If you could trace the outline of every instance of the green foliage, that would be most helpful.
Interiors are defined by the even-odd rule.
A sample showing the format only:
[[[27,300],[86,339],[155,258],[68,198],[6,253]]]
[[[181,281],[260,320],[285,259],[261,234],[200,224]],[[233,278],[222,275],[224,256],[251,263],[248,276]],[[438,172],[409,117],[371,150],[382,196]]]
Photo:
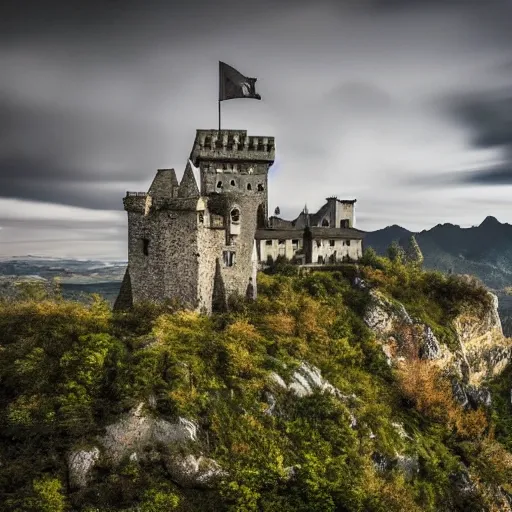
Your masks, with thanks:
[[[421,267],[423,263],[424,259],[422,252],[416,240],[414,235],[411,235],[408,241],[408,244],[405,250],[406,257],[408,262],[414,266]]]
[[[399,255],[389,260],[366,251],[361,266],[345,265],[337,272],[314,272],[300,275],[279,260],[270,274],[259,274],[257,301],[249,303],[234,299],[230,313],[209,317],[181,309],[176,304],[141,305],[128,312],[113,314],[106,303],[94,296],[87,304],[50,300],[31,292],[21,301],[0,303],[0,491],[6,496],[7,511],[267,511],[268,512],[465,510],[458,505],[452,477],[461,469],[461,458],[483,486],[493,482],[506,489],[511,476],[508,457],[511,455],[498,443],[480,434],[477,440],[462,436],[459,417],[470,418],[454,408],[452,402],[443,402],[436,393],[445,386],[405,386],[405,381],[389,367],[379,344],[362,319],[370,299],[369,289],[377,288],[392,301],[401,301],[411,313],[431,325],[442,340],[451,342],[453,320],[459,314],[478,314],[486,307],[487,295],[479,285],[456,277],[424,272]],[[91,482],[86,490],[67,489],[65,482],[67,453],[78,448],[96,444],[106,425],[117,420],[120,414],[142,401],[154,401],[154,415],[173,421],[179,416],[195,420],[201,428],[197,445],[185,448],[215,459],[225,472],[214,488],[188,490],[171,483],[163,461],[175,453],[172,446],[159,446],[141,454],[140,461],[125,461],[116,467],[100,463],[91,474]],[[319,368],[323,376],[338,390],[335,394],[318,390],[301,398],[281,387],[269,375],[276,371],[288,384],[302,360]],[[510,449],[509,391],[501,380],[492,424],[498,440]],[[420,471],[409,479],[396,466],[396,453],[415,455]],[[424,403],[449,403],[455,429]],[[393,461],[387,471],[378,472],[373,461],[376,454]],[[355,275],[364,278],[367,289],[353,286]],[[407,434],[405,437],[396,429],[401,422]]]
[[[399,245],[397,241],[393,241],[387,250],[387,255],[390,260],[391,261],[395,263],[402,263],[404,262],[406,257],[403,248]]]

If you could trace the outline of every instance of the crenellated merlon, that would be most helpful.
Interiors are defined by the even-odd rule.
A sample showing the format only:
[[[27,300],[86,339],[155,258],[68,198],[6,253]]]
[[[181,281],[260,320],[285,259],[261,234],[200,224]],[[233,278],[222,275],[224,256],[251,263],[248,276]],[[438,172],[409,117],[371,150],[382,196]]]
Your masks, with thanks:
[[[201,161],[219,161],[224,162],[243,161],[264,162],[268,164],[273,163],[275,156],[275,142],[274,137],[262,136],[248,136],[246,130],[197,130],[193,148],[190,157],[190,159],[195,166],[199,166]]]

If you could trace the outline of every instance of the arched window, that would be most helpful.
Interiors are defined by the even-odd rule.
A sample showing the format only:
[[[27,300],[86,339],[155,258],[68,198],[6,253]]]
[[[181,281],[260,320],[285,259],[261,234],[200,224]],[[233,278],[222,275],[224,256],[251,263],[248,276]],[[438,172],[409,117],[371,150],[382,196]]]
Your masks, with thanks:
[[[234,186],[235,188],[236,184],[235,180],[231,180],[231,181],[230,183],[233,188]]]
[[[252,190],[252,186],[251,183],[248,183],[247,186],[247,190],[250,191]]]
[[[323,219],[322,223],[322,227],[329,227],[329,221],[327,219]]]
[[[233,208],[231,211],[230,216],[231,214],[231,221],[232,223],[236,223],[240,222],[240,210],[237,208]]]
[[[264,186],[262,184],[258,184],[257,186],[257,190],[260,192],[264,191]]]
[[[218,181],[218,182],[216,186],[217,189],[222,189],[223,183],[222,185],[222,181]]]

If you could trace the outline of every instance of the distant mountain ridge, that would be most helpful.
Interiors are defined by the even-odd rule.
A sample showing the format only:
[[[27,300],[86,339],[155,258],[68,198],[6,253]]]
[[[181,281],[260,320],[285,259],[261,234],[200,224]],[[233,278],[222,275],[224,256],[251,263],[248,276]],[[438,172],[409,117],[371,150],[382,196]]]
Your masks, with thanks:
[[[466,228],[451,224],[440,224],[430,229],[415,233],[397,225],[390,226],[373,232],[368,232],[363,242],[365,248],[373,247],[377,253],[382,255],[386,254],[387,247],[394,241],[405,247],[409,238],[413,233],[424,255],[424,264],[425,268],[449,272],[474,275],[480,278],[489,288],[498,290],[512,285],[512,225],[505,223],[501,223],[494,217],[488,216],[480,225]]]

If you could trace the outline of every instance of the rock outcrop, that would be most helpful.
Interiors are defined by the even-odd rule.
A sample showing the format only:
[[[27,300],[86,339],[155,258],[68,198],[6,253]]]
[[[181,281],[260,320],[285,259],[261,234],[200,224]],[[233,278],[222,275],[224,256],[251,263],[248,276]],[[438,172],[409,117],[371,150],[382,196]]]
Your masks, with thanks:
[[[414,357],[431,360],[457,378],[464,387],[471,386],[469,393],[474,395],[475,389],[480,387],[485,380],[502,372],[511,358],[511,345],[509,340],[504,337],[498,312],[498,298],[490,293],[491,304],[484,314],[478,317],[473,314],[463,314],[454,319],[453,326],[456,334],[458,349],[450,349],[437,339],[430,326],[412,319],[402,304],[390,299],[380,292],[371,289],[369,305],[364,317],[365,324],[372,329],[381,343],[390,365]],[[488,403],[490,399],[480,396],[482,403]]]
[[[201,456],[197,457],[191,454],[183,457],[176,456],[168,458],[165,462],[165,466],[172,479],[182,487],[193,488],[210,488],[214,487],[218,480],[227,474],[219,465],[215,460]]]
[[[70,486],[73,488],[82,488],[87,486],[89,479],[90,473],[100,456],[100,450],[96,447],[89,450],[78,450],[70,453],[67,458]]]
[[[146,415],[143,411],[144,404],[142,403],[124,416],[117,422],[107,427],[105,434],[98,440],[104,449],[105,457],[114,464],[119,463],[125,456],[142,451],[145,447],[158,444],[171,445],[178,447],[197,440],[197,426],[191,421],[180,417],[177,422],[173,423]]]

